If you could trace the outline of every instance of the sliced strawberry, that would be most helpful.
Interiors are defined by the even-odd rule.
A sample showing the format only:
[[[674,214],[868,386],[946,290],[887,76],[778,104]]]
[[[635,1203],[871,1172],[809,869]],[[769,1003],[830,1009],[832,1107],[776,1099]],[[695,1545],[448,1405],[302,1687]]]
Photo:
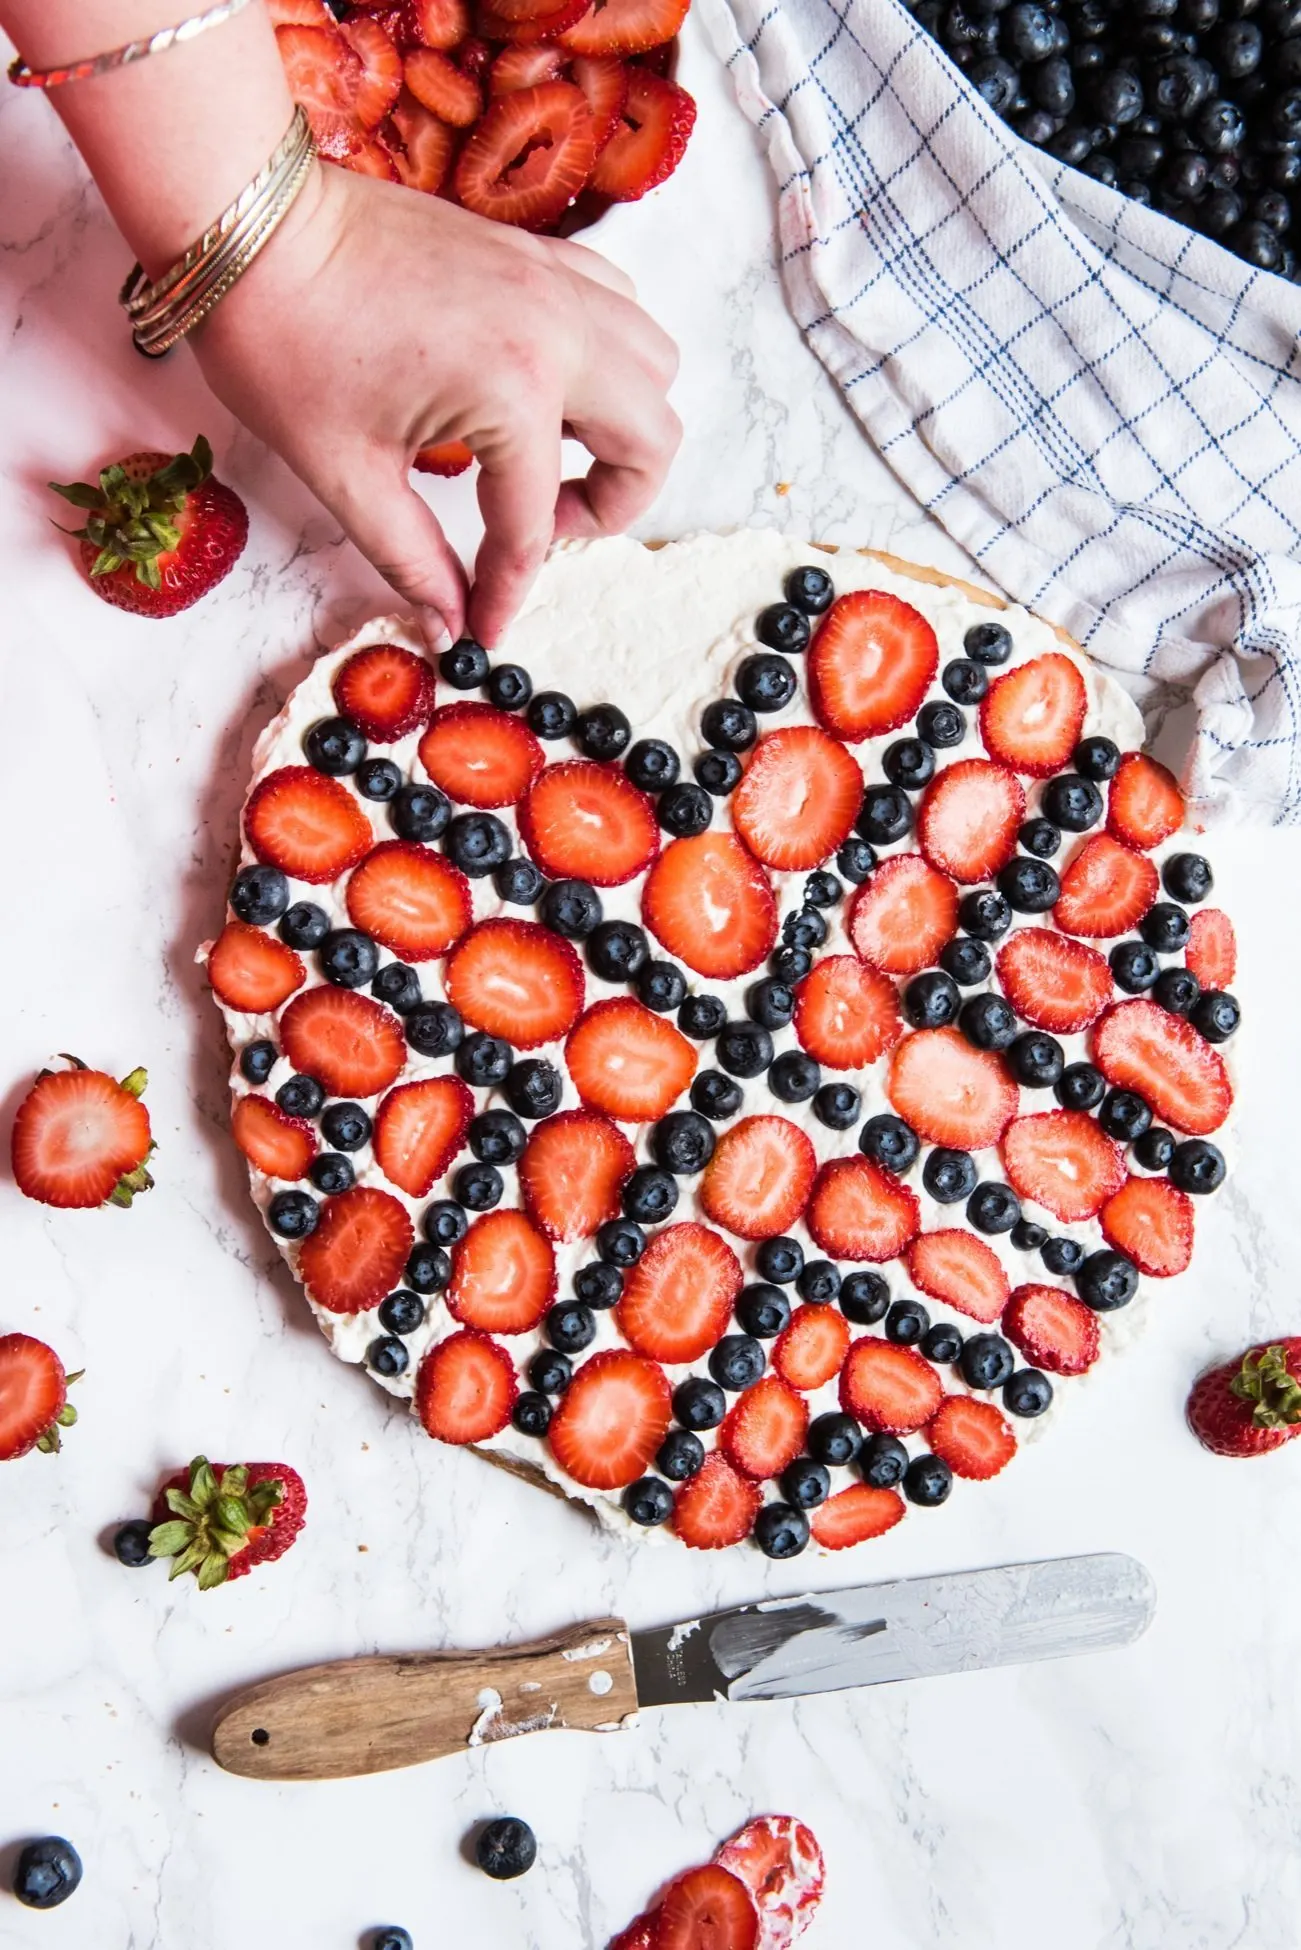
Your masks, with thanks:
[[[1236,973],[1237,958],[1236,937],[1232,921],[1222,910],[1202,908],[1192,916],[1189,937],[1185,951],[1185,963],[1203,989],[1222,990],[1231,987]]]
[[[493,97],[561,78],[565,63],[564,52],[552,44],[540,43],[533,46],[508,46],[495,57],[488,78],[489,95]]]
[[[387,841],[376,846],[350,876],[346,892],[347,911],[354,925],[407,962],[420,962],[441,956],[465,935],[472,918],[471,890],[463,874],[442,856],[421,845],[404,841]]]
[[[419,44],[413,9],[402,0],[385,0],[385,4],[374,4],[372,0],[358,0],[358,4],[352,10],[352,15],[367,14],[377,21],[399,49],[405,51],[408,47]]]
[[[19,1106],[12,1130],[11,1159],[15,1181],[23,1195],[53,1207],[87,1209],[111,1202],[129,1207],[134,1191],[149,1189],[152,1182],[143,1168],[153,1148],[149,1115],[140,1099],[146,1072],[134,1071],[123,1083],[71,1060],[73,1068],[41,1073]]]
[[[980,729],[985,746],[990,755],[1020,774],[1046,778],[1066,765],[1079,740],[1088,699],[1083,677],[1074,662],[1062,652],[1048,652],[1017,666],[994,680],[980,705]]]
[[[732,800],[733,824],[752,853],[768,867],[799,872],[819,866],[835,853],[852,830],[863,800],[863,775],[853,756],[841,744],[813,726],[794,726],[766,735],[755,746],[747,771]]]
[[[1159,882],[1156,868],[1151,861],[1104,833],[1088,838],[1070,860],[1061,876],[1061,892],[1052,915],[1059,928],[1070,934],[1094,938],[1111,938],[1134,929],[1157,898]]]
[[[465,0],[407,0],[407,9],[419,40],[429,48],[447,50],[458,47],[468,36],[470,29],[469,8]]]
[[[642,894],[643,920],[668,952],[708,979],[730,979],[752,970],[769,955],[776,939],[779,913],[766,874],[734,834],[709,831],[693,837],[675,840],[665,849],[647,875]]]
[[[230,1007],[253,1015],[274,1010],[303,985],[306,975],[302,959],[279,939],[258,927],[234,921],[228,922],[209,950],[207,967],[209,980],[216,995]]]
[[[302,1179],[317,1152],[316,1131],[308,1120],[287,1116],[271,1100],[251,1092],[238,1098],[232,1111],[231,1130],[235,1143],[252,1165],[267,1176],[290,1182]]]
[[[352,172],[395,183],[402,181],[394,154],[385,143],[376,138],[368,138],[346,158],[343,166]]]
[[[1186,802],[1171,771],[1141,752],[1126,753],[1108,789],[1107,831],[1127,845],[1147,852],[1179,830],[1186,816]]]
[[[464,441],[452,440],[423,447],[417,451],[413,464],[415,471],[447,478],[455,477],[467,471],[474,461],[474,453]],[[431,115],[430,120],[440,128],[444,128]],[[449,141],[448,150],[449,162],[453,143]],[[413,187],[424,187],[418,184]]]
[[[1132,1175],[1101,1211],[1101,1226],[1108,1243],[1126,1255],[1145,1274],[1164,1278],[1185,1271],[1192,1260],[1194,1234],[1193,1200],[1163,1177],[1140,1178]]]
[[[291,96],[305,111],[321,155],[342,163],[363,144],[366,136],[358,115],[358,103],[366,77],[361,57],[344,38],[335,22],[326,25],[287,25],[276,28],[276,40]]]
[[[886,859],[857,891],[849,913],[848,932],[858,954],[868,964],[888,974],[913,974],[931,966],[958,928],[958,893],[952,882],[917,854],[906,853]]]
[[[311,1298],[328,1311],[352,1315],[375,1307],[399,1282],[414,1240],[412,1222],[406,1210],[393,1195],[374,1187],[359,1185],[324,1201],[316,1228],[301,1244],[298,1270]]]
[[[774,1479],[802,1452],[809,1419],[808,1406],[800,1393],[778,1374],[769,1373],[740,1395],[723,1422],[719,1435],[719,1446],[730,1462],[743,1474],[756,1480]]]
[[[1012,1293],[1000,1324],[1004,1335],[1036,1367],[1054,1374],[1069,1376],[1086,1373],[1097,1358],[1101,1344],[1098,1314],[1072,1295],[1052,1286],[1031,1283],[1017,1287]]]
[[[1206,1136],[1220,1127],[1230,1111],[1234,1093],[1221,1055],[1184,1019],[1143,998],[1114,1005],[1101,1019],[1093,1031],[1093,1060],[1112,1086],[1137,1092],[1145,1099],[1160,1120],[1192,1136]]]
[[[1009,1284],[1000,1260],[989,1245],[973,1233],[957,1228],[947,1228],[921,1234],[913,1243],[907,1255],[907,1265],[914,1284],[928,1296],[953,1307],[987,1325],[998,1319],[1009,1298]]]
[[[743,1541],[750,1533],[763,1500],[760,1486],[736,1470],[717,1450],[708,1455],[700,1471],[681,1486],[676,1495],[671,1528],[682,1543],[690,1548],[708,1550],[723,1548]]]
[[[1013,932],[996,957],[997,974],[1009,1001],[1026,1022],[1059,1035],[1079,1031],[1094,1021],[1113,998],[1113,977],[1107,959],[1096,950],[1051,929],[1026,927]]]
[[[1017,834],[1025,812],[1025,793],[1016,775],[1002,766],[983,759],[967,759],[945,767],[924,791],[916,827],[921,850],[931,865],[964,885],[991,879],[1016,852]]]
[[[715,1853],[714,1860],[746,1883],[760,1914],[760,1940],[756,1950],[789,1950],[811,1922],[822,1896],[825,1868],[821,1849],[810,1828],[790,1816],[770,1815],[753,1819]]]
[[[457,1322],[496,1334],[528,1333],[539,1325],[556,1292],[555,1254],[550,1243],[521,1210],[502,1209],[479,1216],[453,1252],[453,1274],[446,1295],[447,1308]]]
[[[625,1122],[648,1122],[663,1117],[690,1083],[697,1067],[697,1048],[676,1027],[632,998],[620,997],[599,1002],[590,1008],[569,1034],[565,1051],[568,1070],[583,1103]]]
[[[649,1911],[634,1920],[610,1942],[606,1950],[654,1950],[654,1939],[656,1911]]]
[[[920,1218],[917,1197],[898,1178],[867,1157],[834,1158],[820,1168],[804,1218],[810,1234],[822,1250],[836,1258],[881,1263],[897,1256],[917,1234]]]
[[[796,990],[795,1031],[801,1046],[821,1063],[837,1069],[858,1069],[871,1064],[893,1047],[905,1031],[894,983],[852,955],[832,955],[820,960]]]
[[[474,1097],[468,1086],[459,1078],[445,1075],[398,1085],[383,1098],[375,1114],[372,1140],[376,1163],[390,1182],[413,1197],[423,1197],[446,1172],[461,1149],[474,1111]]]
[[[886,1088],[893,1109],[908,1122],[925,1142],[970,1151],[997,1142],[1018,1109],[1019,1091],[1001,1056],[972,1048],[958,1030],[950,1027],[912,1032],[895,1048]]]
[[[681,1875],[666,1891],[657,1914],[654,1940],[655,1950],[757,1950],[759,1939],[759,1918],[749,1891],[737,1877],[714,1863]]]
[[[258,859],[310,884],[326,884],[357,863],[374,843],[371,826],[359,803],[339,781],[305,766],[290,766],[271,772],[253,789],[244,812],[245,835]]]
[[[419,757],[431,779],[459,803],[480,809],[497,809],[513,805],[523,797],[541,771],[545,762],[542,747],[522,719],[483,702],[451,705],[436,711],[420,742]]]
[[[800,1391],[813,1391],[834,1379],[843,1366],[850,1344],[850,1329],[844,1316],[832,1306],[809,1304],[797,1308],[773,1346],[773,1366],[786,1382]]]
[[[671,41],[679,32],[688,10],[689,0],[593,0],[577,23],[563,34],[564,45],[575,55],[631,55]]]
[[[932,1418],[944,1394],[937,1371],[915,1348],[897,1345],[875,1337],[862,1337],[851,1346],[840,1376],[840,1398],[842,1407],[870,1431],[904,1435],[922,1427]]]
[[[281,1047],[296,1071],[316,1077],[329,1094],[340,1097],[370,1097],[389,1087],[401,1072],[406,1058],[406,1045],[398,1020],[375,1001],[356,992],[326,985],[305,991],[288,1004],[280,1020]]]
[[[634,1351],[674,1366],[697,1360],[712,1348],[725,1331],[742,1282],[741,1264],[729,1244],[707,1227],[694,1221],[667,1226],[651,1240],[637,1264],[625,1275],[622,1295],[614,1311],[615,1323]]]
[[[447,995],[467,1023],[475,1028],[507,1040],[518,1049],[530,1049],[565,1035],[577,1019],[584,1001],[584,977],[581,965],[570,944],[537,923],[497,919],[480,923],[454,950],[447,961],[444,978]]]
[[[621,1190],[637,1163],[632,1147],[616,1125],[600,1114],[571,1110],[543,1120],[533,1129],[518,1168],[522,1197],[529,1213],[551,1239],[570,1242],[593,1236],[601,1224],[618,1215]]]
[[[592,119],[581,91],[569,82],[550,82],[504,95],[493,102],[470,137],[457,162],[454,180],[460,203],[477,214],[528,227],[546,225],[560,217],[590,177],[596,153]]]
[[[810,1527],[814,1541],[824,1550],[841,1550],[884,1534],[904,1517],[907,1509],[903,1499],[894,1489],[875,1488],[860,1482],[836,1493],[810,1514]]]
[[[483,112],[483,96],[477,82],[463,71],[447,54],[439,50],[421,47],[406,54],[402,69],[405,86],[417,101],[443,122],[454,128],[469,128],[475,124]]]
[[[325,4],[325,0],[267,0],[267,8],[273,27],[290,26],[312,26],[330,30],[336,27],[335,17]]]
[[[571,1478],[584,1487],[607,1490],[625,1486],[642,1476],[653,1460],[671,1421],[670,1385],[655,1361],[621,1349],[595,1354],[577,1370],[552,1419],[548,1435],[552,1455]]]
[[[452,1444],[483,1443],[506,1428],[519,1390],[514,1365],[509,1353],[487,1334],[475,1328],[463,1328],[436,1344],[422,1361],[417,1379],[416,1406],[422,1425],[431,1437]]]
[[[833,603],[816,635],[808,657],[810,700],[819,723],[835,736],[853,742],[895,730],[915,716],[935,676],[939,659],[938,640],[929,622],[911,605],[880,590],[847,593]]]
[[[339,711],[356,725],[370,742],[392,743],[429,721],[435,698],[434,672],[424,658],[396,644],[378,643],[355,652],[336,671],[331,687]]]
[[[743,1118],[721,1136],[701,1182],[700,1201],[706,1216],[741,1238],[755,1240],[785,1234],[804,1210],[816,1169],[816,1156],[808,1136],[797,1126],[782,1116],[762,1115]]]
[[[366,15],[356,14],[342,24],[339,30],[360,61],[362,71],[356,92],[355,113],[363,128],[371,130],[377,129],[396,101],[402,87],[403,61],[393,40],[379,21]]]
[[[696,105],[692,96],[674,82],[641,68],[628,68],[626,78],[626,98],[613,134],[599,147],[590,185],[597,194],[619,201],[637,200],[670,177],[681,161],[696,120]]]
[[[519,811],[520,831],[529,852],[541,869],[553,878],[577,877],[599,887],[620,886],[643,871],[655,856],[660,839],[653,804],[618,768],[577,761],[548,767],[534,783]]]
[[[524,45],[555,41],[580,20],[586,10],[587,0],[560,0],[560,4],[548,12],[525,19],[512,20],[486,5],[479,5],[476,22],[479,32],[490,43]],[[488,46],[485,71],[494,50]],[[458,59],[466,66],[463,49],[458,52]]]
[[[1002,1156],[1009,1180],[1022,1199],[1031,1199],[1065,1224],[1094,1216],[1125,1181],[1124,1150],[1085,1112],[1059,1109],[1014,1119],[1002,1135]]]
[[[582,91],[593,119],[594,134],[598,156],[619,128],[628,96],[628,74],[622,61],[613,55],[577,56],[571,64],[572,78]],[[550,50],[561,62],[564,58],[564,49]]]
[[[74,1412],[67,1407],[67,1377],[62,1363],[51,1347],[21,1332],[0,1336],[0,1461],[19,1459],[39,1446],[45,1450],[58,1450],[61,1418],[65,1423],[74,1419]]]
[[[947,1396],[926,1430],[926,1437],[932,1451],[948,1464],[955,1475],[969,1480],[987,1480],[1000,1472],[1016,1453],[1016,1439],[1006,1418],[992,1402],[979,1401],[961,1393]]]

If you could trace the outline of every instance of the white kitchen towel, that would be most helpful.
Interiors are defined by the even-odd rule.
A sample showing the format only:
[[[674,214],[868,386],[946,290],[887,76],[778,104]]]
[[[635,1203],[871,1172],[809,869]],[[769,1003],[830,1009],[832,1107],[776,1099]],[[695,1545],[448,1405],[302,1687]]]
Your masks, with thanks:
[[[1120,673],[1193,684],[1198,721],[1183,780],[1202,818],[1230,812],[1290,823],[1301,813],[1301,290],[1022,143],[994,116],[898,0],[701,0],[744,107],[764,135],[779,188],[780,249],[786,289],[798,323],[899,478],[1009,596],[1057,622]]]

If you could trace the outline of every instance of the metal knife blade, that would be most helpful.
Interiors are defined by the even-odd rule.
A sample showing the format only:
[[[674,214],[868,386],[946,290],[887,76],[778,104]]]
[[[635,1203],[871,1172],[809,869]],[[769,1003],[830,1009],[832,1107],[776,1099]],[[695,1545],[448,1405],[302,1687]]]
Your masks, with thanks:
[[[675,1625],[630,1635],[639,1704],[644,1707],[712,1700],[747,1701],[785,1698],[939,1674],[1062,1657],[1130,1643],[1146,1630],[1155,1608],[1155,1586],[1145,1567],[1127,1555],[1106,1553],[920,1578],[741,1606]]]

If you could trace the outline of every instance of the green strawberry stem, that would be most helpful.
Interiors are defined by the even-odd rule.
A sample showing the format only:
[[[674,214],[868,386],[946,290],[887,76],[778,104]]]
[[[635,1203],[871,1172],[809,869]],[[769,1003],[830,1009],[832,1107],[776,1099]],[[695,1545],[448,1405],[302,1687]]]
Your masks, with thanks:
[[[190,494],[210,477],[213,459],[210,445],[201,434],[189,454],[176,455],[146,479],[133,480],[117,462],[101,472],[98,486],[83,482],[47,485],[55,492],[88,515],[81,529],[61,531],[93,544],[99,550],[90,572],[93,578],[111,574],[131,564],[137,580],[154,591],[162,587],[158,558],[177,549],[181,538],[178,522]]]
[[[52,1423],[39,1437],[36,1444],[37,1452],[49,1454],[58,1453],[62,1448],[61,1431],[75,1425],[78,1419],[78,1412],[70,1402],[65,1402]],[[65,1376],[65,1386],[70,1387],[83,1378],[85,1370],[79,1370]]]
[[[172,1519],[155,1526],[150,1534],[149,1555],[174,1558],[169,1581],[193,1570],[201,1590],[214,1588],[228,1578],[231,1557],[248,1545],[251,1530],[265,1526],[284,1497],[283,1483],[272,1478],[249,1489],[247,1468],[241,1465],[228,1468],[219,1479],[205,1457],[197,1456],[190,1465],[188,1493],[172,1486],[164,1494]]]
[[[1254,1404],[1253,1423],[1261,1429],[1275,1429],[1301,1423],[1301,1383],[1288,1369],[1285,1351],[1281,1346],[1274,1345],[1248,1352],[1238,1373],[1230,1383],[1230,1392],[1240,1400]]]

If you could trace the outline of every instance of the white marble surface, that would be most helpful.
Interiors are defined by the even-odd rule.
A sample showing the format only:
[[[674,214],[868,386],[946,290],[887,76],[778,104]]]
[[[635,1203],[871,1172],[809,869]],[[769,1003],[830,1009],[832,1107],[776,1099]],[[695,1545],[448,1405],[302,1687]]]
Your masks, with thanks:
[[[38,1332],[86,1370],[80,1423],[59,1461],[36,1456],[0,1472],[0,1876],[25,1835],[65,1831],[87,1861],[84,1888],[63,1910],[37,1916],[0,1894],[3,1950],[352,1950],[379,1921],[404,1922],[421,1950],[599,1950],[657,1886],[758,1810],[790,1809],[815,1825],[830,1865],[816,1950],[1293,1950],[1301,1896],[1301,1717],[1296,1684],[1301,1448],[1252,1465],[1211,1460],[1184,1433],[1180,1405],[1206,1358],[1298,1322],[1295,1102],[1301,1035],[1287,970],[1297,954],[1295,839],[1219,836],[1213,849],[1248,958],[1242,1172],[1202,1216],[1194,1271],[1157,1294],[1145,1335],[1008,1474],[847,1558],[777,1569],[756,1555],[627,1550],[569,1510],[461,1455],[435,1449],[358,1374],[333,1363],[255,1218],[224,1130],[223,1042],[191,958],[218,917],[252,739],[323,638],[386,604],[381,586],[287,473],[212,406],[187,360],[146,368],[127,347],[112,301],[125,256],[39,100],[0,99],[0,411],[7,488],[0,498],[0,810],[7,922],[0,956],[4,1129],[28,1077],[55,1048],[150,1072],[159,1187],[131,1213],[49,1215],[0,1182],[5,1257],[0,1327]],[[613,1608],[646,1625],[763,1593],[1102,1547],[1132,1550],[1154,1570],[1162,1598],[1152,1633],[1131,1652],[783,1706],[679,1709],[620,1736],[549,1735],[485,1749],[411,1773],[312,1788],[257,1787],[220,1775],[201,1749],[205,1705],[225,1690],[286,1666],[362,1650],[493,1644]],[[893,485],[787,320],[774,274],[766,171],[702,40],[689,33],[684,76],[700,95],[702,129],[677,182],[603,238],[685,349],[678,399],[688,440],[646,535],[756,520],[962,566]],[[137,445],[185,445],[203,427],[253,514],[249,552],[216,599],[170,625],[140,624],[105,609],[77,583],[42,486]],[[283,1565],[210,1597],[120,1568],[103,1547],[106,1528],[143,1507],[158,1474],[195,1451],[297,1462],[313,1499],[310,1531]],[[491,1885],[460,1854],[473,1822],[501,1809],[524,1814],[541,1838],[538,1868],[518,1885]],[[461,483],[438,496],[460,541],[473,543],[472,499]]]

